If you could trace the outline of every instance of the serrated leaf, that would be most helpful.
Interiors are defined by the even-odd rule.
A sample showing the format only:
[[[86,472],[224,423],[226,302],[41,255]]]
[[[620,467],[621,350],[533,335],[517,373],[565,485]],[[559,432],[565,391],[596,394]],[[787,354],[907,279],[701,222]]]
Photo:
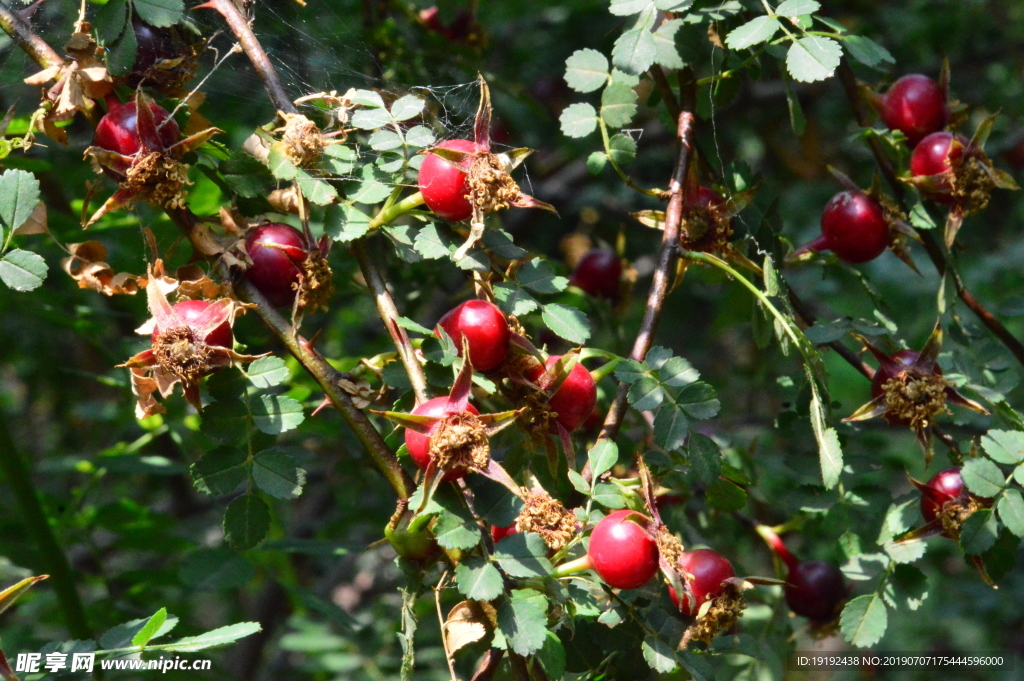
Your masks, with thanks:
[[[276,498],[283,499],[292,499],[300,496],[305,480],[306,472],[297,466],[293,458],[284,452],[274,449],[268,449],[255,455],[253,463],[253,479],[261,490]]]
[[[564,290],[569,282],[566,278],[555,274],[549,261],[541,259],[534,259],[522,266],[516,274],[516,280],[518,284],[537,292],[549,294],[558,293]]]
[[[609,439],[599,440],[595,445],[588,453],[588,458],[590,465],[592,478],[596,479],[612,468],[618,460],[618,447],[615,442]]]
[[[885,48],[869,38],[853,35],[844,36],[843,43],[852,57],[857,61],[869,67],[875,67],[884,62],[895,65],[895,59]]]
[[[344,144],[332,144],[325,148],[320,160],[323,168],[327,171],[339,176],[349,174],[355,168],[358,158],[358,154],[356,150]]]
[[[778,18],[766,16],[759,16],[748,22],[732,30],[725,39],[726,45],[732,49],[745,49],[771,39],[780,28]]]
[[[691,466],[703,482],[709,485],[715,483],[720,477],[722,470],[722,458],[720,448],[710,437],[697,433],[693,433],[690,438],[688,453]]]
[[[997,508],[999,513],[999,517],[1007,528],[1014,534],[1019,537],[1024,537],[1024,497],[1019,489],[1011,489],[1006,491],[1001,499],[999,500]]]
[[[520,655],[530,655],[541,649],[546,637],[546,599],[542,593],[530,590],[516,590],[511,597],[503,603],[498,612],[498,627],[513,651]]]
[[[402,139],[395,131],[388,129],[378,130],[369,136],[367,142],[371,148],[379,152],[390,151],[400,149],[405,145]]]
[[[575,103],[565,108],[559,118],[560,128],[565,135],[571,138],[582,138],[597,130],[597,112],[592,105],[585,103]]]
[[[391,109],[391,115],[397,121],[405,121],[419,116],[422,112],[426,102],[420,97],[413,95],[406,95],[393,102]]]
[[[1008,465],[1014,465],[1024,462],[1024,432],[1018,431],[1011,431],[991,430],[981,439],[981,444],[986,454],[996,462]]]
[[[719,412],[721,404],[713,387],[705,382],[696,382],[688,385],[680,392],[676,400],[677,404],[692,418],[702,420],[713,418]]]
[[[46,278],[47,266],[44,259],[36,253],[19,249],[13,249],[5,254],[0,261],[0,279],[11,289],[17,291],[30,291],[39,287]]]
[[[126,0],[110,0],[105,4],[97,9],[93,23],[96,29],[97,39],[101,46],[108,47],[121,36],[127,22],[127,7]]]
[[[136,35],[134,30],[125,30],[120,33],[120,38],[112,45],[107,45],[106,62],[109,73],[113,76],[118,77],[127,75],[133,67],[136,61],[138,48]]]
[[[431,146],[436,142],[436,137],[432,130],[422,125],[417,125],[409,129],[406,133],[406,142],[410,147],[417,148],[426,148]]]
[[[152,616],[146,622],[142,629],[131,639],[132,646],[146,646],[149,642],[165,624],[167,620],[167,613],[166,608],[161,608]]]
[[[547,557],[548,547],[538,534],[532,533],[517,532],[501,539],[495,548],[494,558],[503,571],[510,576],[518,578],[540,577],[547,576],[554,569]]]
[[[623,33],[615,42],[612,52],[612,61],[615,66],[632,75],[639,75],[645,72],[653,64],[657,54],[657,47],[654,37],[647,28],[634,28]]]
[[[276,179],[289,181],[296,178],[299,172],[299,170],[292,161],[287,152],[283,143],[279,142],[275,142],[271,144],[268,152],[267,161],[268,167],[271,173]]]
[[[356,128],[364,130],[375,130],[390,125],[392,121],[392,117],[386,109],[382,108],[362,108],[356,110],[351,117],[351,124]]]
[[[581,474],[574,470],[569,469],[567,474],[570,482],[576,490],[585,495],[590,496],[590,484],[583,478]]]
[[[484,558],[474,556],[462,561],[455,569],[456,584],[460,592],[468,598],[477,601],[489,601],[496,598],[503,592],[503,580],[496,567]]]
[[[655,62],[663,67],[671,69],[681,69],[686,65],[679,53],[676,43],[676,34],[683,24],[682,19],[674,19],[665,22],[653,33],[656,51]]]
[[[689,384],[699,379],[700,373],[685,358],[679,357],[669,357],[658,369],[658,378],[665,385],[671,387],[681,387]]]
[[[794,79],[803,82],[814,82],[824,80],[832,76],[835,70],[839,65],[842,55],[842,50],[839,44],[830,38],[817,36],[807,36],[796,41],[792,44],[788,52],[786,62],[788,71]]]
[[[644,363],[631,359],[620,362],[616,367],[614,373],[615,377],[621,382],[629,384],[633,383],[648,375],[650,369]]]
[[[539,303],[522,288],[513,284],[501,283],[493,287],[494,294],[499,306],[505,313],[519,317],[535,310],[539,307]]]
[[[612,0],[611,5],[609,10],[611,14],[619,16],[629,16],[645,10],[651,5],[651,0]]]
[[[621,128],[629,124],[636,114],[638,97],[635,91],[630,87],[624,84],[613,83],[602,92],[601,105],[601,117],[611,128]]]
[[[247,454],[240,449],[226,446],[214,449],[206,453],[190,467],[191,476],[197,489],[204,493],[212,495],[226,495],[231,493],[245,480],[247,473]]]
[[[229,504],[225,512],[223,526],[226,540],[234,549],[245,550],[253,548],[263,541],[269,531],[270,523],[270,512],[268,506],[258,495],[247,493],[237,498]]]
[[[243,622],[219,628],[197,636],[183,638],[171,644],[162,646],[161,650],[172,652],[192,652],[231,644],[240,639],[262,631],[259,622]]]
[[[1005,476],[999,468],[991,460],[981,458],[967,460],[961,471],[962,479],[968,490],[981,497],[994,497],[1003,489],[1005,482]]]
[[[653,432],[656,444],[666,451],[674,451],[680,449],[685,443],[689,428],[689,421],[684,412],[675,405],[670,404],[660,407],[655,415]]]
[[[787,17],[796,17],[813,13],[818,11],[821,6],[816,0],[786,0],[775,9],[775,13],[780,16]]]
[[[370,216],[348,204],[329,206],[325,212],[324,225],[326,234],[333,240],[344,243],[363,236],[369,231]]]
[[[610,138],[609,143],[609,148],[612,158],[617,164],[622,165],[630,162],[635,158],[637,150],[637,145],[634,139],[628,135],[621,133],[617,133]],[[602,152],[595,152],[602,154]]]
[[[100,638],[100,645],[102,650],[111,650],[130,647],[136,645],[133,641],[158,613],[149,618],[142,618],[122,623],[104,632]],[[178,618],[173,616],[165,616],[163,620],[150,636],[149,641],[162,636],[174,629],[178,622]]]
[[[680,664],[674,648],[658,637],[648,635],[644,639],[641,645],[642,653],[645,660],[652,670],[661,674],[668,674],[677,668]]]
[[[983,509],[975,512],[969,516],[962,526],[960,536],[960,545],[965,553],[971,555],[980,555],[992,547],[998,536],[998,522],[994,513],[989,509]]]
[[[592,497],[595,502],[609,509],[613,510],[625,508],[627,503],[620,487],[612,483],[598,483],[594,488]]]
[[[301,403],[291,397],[280,395],[261,394],[251,401],[250,407],[254,425],[262,432],[272,435],[276,435],[294,429],[305,419]]]
[[[552,332],[574,344],[584,344],[589,338],[591,333],[589,321],[586,315],[577,308],[555,303],[543,306],[542,317],[544,323]]]
[[[665,395],[664,389],[657,380],[648,376],[644,376],[630,385],[627,395],[628,401],[633,407],[639,411],[650,411],[658,407],[663,402]]]
[[[812,427],[819,449],[819,458],[822,475],[823,484],[826,489],[831,489],[837,484],[843,467],[843,456],[836,429],[827,426],[826,415],[816,387],[812,385],[812,398],[810,406],[810,416]],[[814,381],[813,376],[809,380]]]
[[[353,104],[357,104],[371,109],[376,108],[385,108],[386,104],[381,96],[378,92],[371,90],[359,89],[352,93],[350,100]]]
[[[879,641],[887,628],[888,620],[886,608],[879,594],[875,593],[857,597],[848,602],[844,608],[840,618],[840,628],[845,639],[854,646],[863,648],[873,645]]]
[[[588,48],[575,51],[566,61],[566,68],[565,79],[570,88],[578,92],[585,93],[591,92],[600,88],[607,82],[609,75],[609,64],[607,59],[601,52]]]
[[[16,169],[9,169],[0,174],[0,242],[6,241],[13,232],[30,218],[40,199],[40,184],[34,175],[24,170]]]
[[[302,169],[298,169],[295,180],[304,197],[314,205],[325,206],[334,202],[338,197],[338,193],[336,189],[325,180],[314,177]]]
[[[725,511],[741,511],[746,505],[748,494],[742,488],[730,481],[722,479],[718,479],[706,487],[706,501],[713,507]]]
[[[246,374],[251,383],[258,388],[269,388],[280,384],[289,378],[290,373],[284,360],[275,356],[268,356],[256,360],[249,364]]]
[[[133,6],[135,11],[141,19],[152,26],[161,27],[168,27],[179,23],[183,17],[184,9],[183,0],[133,0]]]
[[[446,510],[439,513],[434,532],[438,544],[444,548],[468,550],[478,545],[482,538],[480,528],[469,518],[465,518],[453,512]]]

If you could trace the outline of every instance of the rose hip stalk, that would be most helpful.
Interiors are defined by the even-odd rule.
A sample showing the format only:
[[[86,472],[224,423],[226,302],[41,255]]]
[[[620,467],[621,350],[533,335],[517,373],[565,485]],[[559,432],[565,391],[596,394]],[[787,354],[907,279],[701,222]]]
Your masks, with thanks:
[[[539,208],[555,212],[553,207],[523,193],[510,174],[532,151],[522,148],[497,155],[491,152],[490,131],[492,110],[488,84],[479,76],[481,98],[475,122],[474,140],[450,140],[424,151],[426,156],[419,170],[418,185],[426,205],[440,217],[453,221],[471,219],[471,230],[468,238],[452,257],[457,261],[461,259],[483,234],[485,214],[510,207]]]
[[[925,452],[926,463],[932,460],[931,431],[937,417],[950,412],[945,404],[949,401],[983,414],[989,413],[984,407],[960,394],[947,383],[937,362],[942,340],[942,326],[938,323],[921,353],[907,350],[888,355],[861,337],[857,338],[875,355],[880,365],[872,380],[872,399],[844,421],[859,421],[882,416],[891,424],[908,427],[914,431]]]
[[[92,145],[84,153],[93,159],[106,174],[119,181],[121,187],[90,218],[85,227],[94,223],[107,213],[140,200],[169,209],[184,208],[184,187],[188,183],[187,166],[179,162],[185,153],[199,147],[221,130],[210,128],[182,140],[178,127],[167,111],[152,103],[140,90],[133,101],[123,105],[109,97],[109,112],[100,119]]]
[[[295,307],[299,310],[325,308],[333,290],[331,282],[331,271],[326,260],[330,242],[326,235],[317,243],[312,243],[303,233],[291,226],[281,223],[272,223],[258,226],[245,237],[245,247],[252,264],[245,272],[246,278],[276,307]]]
[[[147,298],[152,319],[138,331],[151,335],[152,347],[132,357],[122,366],[131,369],[133,392],[138,396],[136,413],[139,418],[166,411],[152,395],[158,391],[163,398],[170,394],[175,384],[181,382],[187,401],[200,410],[199,382],[205,376],[236,361],[249,362],[266,355],[254,356],[234,353],[232,326],[239,307],[235,301],[224,298],[213,301],[187,300],[171,305],[166,297],[166,291],[176,288],[177,282],[168,285],[166,278],[157,276],[151,267],[147,285]]]

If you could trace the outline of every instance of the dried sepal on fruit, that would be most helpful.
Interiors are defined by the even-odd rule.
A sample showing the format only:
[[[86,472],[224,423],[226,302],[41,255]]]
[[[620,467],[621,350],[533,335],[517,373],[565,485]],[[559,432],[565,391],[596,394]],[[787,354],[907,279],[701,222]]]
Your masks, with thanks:
[[[456,261],[461,259],[483,235],[485,214],[512,207],[539,208],[557,213],[552,206],[523,193],[510,174],[533,151],[525,148],[517,148],[501,154],[494,154],[491,149],[490,133],[492,110],[489,88],[482,76],[477,76],[480,87],[480,102],[476,116],[474,130],[474,141],[454,140],[466,144],[455,145],[443,143],[420,152],[428,155],[419,171],[419,186],[428,207],[432,207],[432,173],[443,171],[445,164],[465,175],[457,176],[460,181],[451,186],[446,181],[441,191],[445,194],[455,191],[452,187],[465,185],[466,195],[438,197],[443,204],[467,202],[465,217],[446,211],[454,217],[471,219],[470,235],[453,256]],[[433,163],[430,158],[437,158],[442,164]]]
[[[98,48],[95,40],[91,33],[91,23],[80,21],[74,24],[74,31],[65,46],[65,52],[71,59],[60,66],[51,66],[23,80],[26,84],[42,86],[51,81],[56,81],[53,86],[43,89],[41,106],[33,118],[33,124],[41,123],[44,133],[53,140],[66,145],[68,138],[64,128],[56,126],[58,122],[69,120],[79,111],[89,113],[95,108],[95,100],[104,98],[113,91],[113,82],[102,59],[103,50]]]
[[[146,288],[148,305],[152,318],[136,331],[151,336],[152,346],[118,366],[130,368],[132,376],[132,388],[137,397],[136,415],[140,418],[165,411],[164,407],[155,400],[155,392],[166,398],[180,382],[186,398],[196,409],[201,409],[199,382],[203,377],[235,362],[249,362],[266,355],[244,355],[234,351],[232,328],[235,318],[246,307],[233,299],[221,298],[213,301],[197,300],[184,300],[172,305],[167,298],[167,294],[178,288],[178,281],[159,275],[158,267],[150,267]]]
[[[513,531],[524,532],[538,533],[552,552],[558,552],[568,545],[579,529],[580,525],[574,513],[566,508],[561,501],[542,491],[528,494],[524,499],[523,507],[516,519]]]
[[[68,244],[69,255],[61,260],[61,268],[75,280],[80,288],[95,290],[108,296],[123,294],[134,295],[141,287],[145,287],[147,280],[146,276],[115,271],[106,261],[107,255],[106,247],[98,240],[81,243]]]
[[[862,337],[857,337],[876,358],[880,365],[872,381],[872,400],[859,408],[843,421],[860,421],[882,416],[891,424],[907,426],[914,431],[925,453],[926,462],[930,462],[933,455],[931,432],[938,417],[949,412],[948,401],[985,415],[989,413],[983,406],[964,396],[949,385],[937,363],[942,341],[941,324],[937,323],[928,341],[920,352],[905,350],[889,356]]]
[[[119,182],[119,189],[90,217],[85,226],[93,224],[104,215],[119,208],[129,206],[137,200],[172,209],[184,207],[184,187],[190,183],[187,173],[188,166],[180,162],[184,154],[201,146],[222,130],[210,127],[181,140],[177,126],[168,112],[155,104],[140,90],[132,102],[122,104],[110,98],[110,109],[99,123],[93,145],[86,149],[85,156],[92,159],[98,167]]]

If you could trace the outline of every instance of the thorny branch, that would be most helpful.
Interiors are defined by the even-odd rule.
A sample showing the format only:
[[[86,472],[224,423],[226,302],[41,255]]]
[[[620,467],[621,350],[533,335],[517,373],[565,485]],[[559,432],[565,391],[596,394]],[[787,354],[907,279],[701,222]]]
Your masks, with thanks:
[[[60,55],[41,38],[33,32],[30,26],[20,15],[9,8],[6,3],[0,0],[0,26],[40,67],[45,68],[64,65],[64,61]]]
[[[1001,341],[1023,366],[1024,364],[1024,344],[1012,335],[1001,322],[978,301],[965,286],[960,274],[949,263],[940,246],[929,230],[917,230],[923,242],[925,249],[941,277],[945,276],[948,269],[959,298],[969,307],[988,329]],[[877,138],[869,137],[868,142],[879,169],[886,180],[902,210],[907,213],[904,187],[897,177],[894,167]],[[866,110],[859,94],[856,77],[852,69],[844,58],[838,69],[838,74],[859,126],[863,128],[869,127],[870,123]]]

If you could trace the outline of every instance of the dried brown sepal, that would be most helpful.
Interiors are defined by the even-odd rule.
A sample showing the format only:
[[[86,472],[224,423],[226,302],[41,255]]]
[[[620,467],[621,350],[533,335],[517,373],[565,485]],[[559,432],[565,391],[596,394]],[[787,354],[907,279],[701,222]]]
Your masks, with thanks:
[[[104,245],[98,241],[68,244],[69,256],[61,260],[61,268],[75,280],[80,288],[91,289],[109,296],[122,294],[133,295],[138,292],[139,288],[146,286],[146,276],[126,273],[118,273],[106,263],[107,251]]]
[[[302,264],[300,281],[295,284],[298,292],[297,305],[299,310],[306,311],[327,310],[329,301],[334,291],[334,286],[332,280],[332,272],[327,260],[320,249],[311,249],[306,258]]]
[[[967,495],[966,498],[958,498],[945,502],[942,506],[937,518],[940,522],[943,529],[943,534],[958,542],[963,524],[975,512],[986,507],[984,501],[973,495]]]
[[[448,414],[438,421],[436,428],[431,435],[429,454],[440,470],[448,470],[457,467],[484,469],[490,460],[490,451],[488,435],[482,422],[477,416],[467,411],[462,411]]]
[[[276,130],[281,133],[281,140],[285,152],[294,165],[299,167],[306,166],[316,162],[323,153],[326,143],[320,128],[311,120],[302,114],[278,112],[279,117],[284,124]]]
[[[684,552],[684,548],[680,540],[664,525],[658,526],[655,538],[660,554],[669,565],[674,565],[678,566],[681,558]]]
[[[721,593],[713,599],[701,605],[696,621],[686,630],[679,648],[684,650],[691,641],[698,641],[709,645],[720,632],[728,631],[734,627],[746,605],[741,588],[733,580],[729,580]]]
[[[515,522],[516,529],[520,532],[533,532],[539,534],[550,549],[556,552],[561,550],[571,541],[579,526],[576,516],[558,500],[553,498],[545,492],[530,493],[525,499],[523,507]]]

